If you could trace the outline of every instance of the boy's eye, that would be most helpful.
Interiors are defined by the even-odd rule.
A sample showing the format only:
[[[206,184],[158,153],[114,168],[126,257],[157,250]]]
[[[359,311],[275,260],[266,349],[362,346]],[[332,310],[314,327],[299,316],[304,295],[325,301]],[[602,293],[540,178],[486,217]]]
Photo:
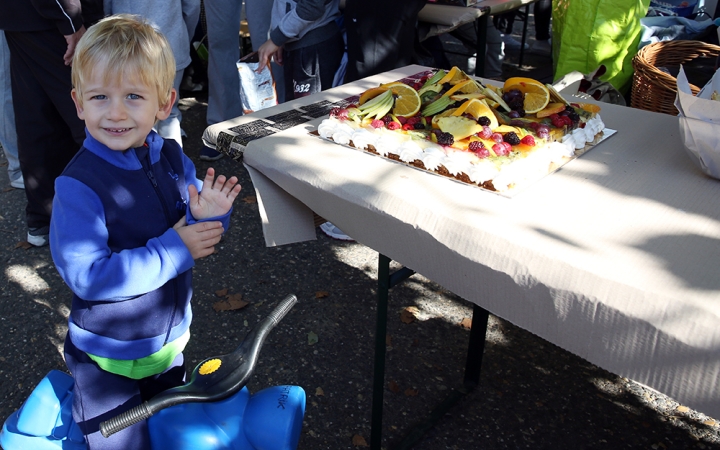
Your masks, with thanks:
[[[128,94],[128,99],[135,100],[141,99],[142,97],[140,95],[134,94]]]
[[[106,96],[101,94],[97,95],[95,95],[91,97],[91,99],[98,100],[102,100],[106,99]]]

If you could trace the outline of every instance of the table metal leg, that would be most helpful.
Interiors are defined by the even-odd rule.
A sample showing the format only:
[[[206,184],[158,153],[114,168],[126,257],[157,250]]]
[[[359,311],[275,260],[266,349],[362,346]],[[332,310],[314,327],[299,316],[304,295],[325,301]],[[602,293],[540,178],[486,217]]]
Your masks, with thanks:
[[[522,67],[523,63],[525,50],[525,46],[527,39],[527,33],[529,14],[529,9],[530,5],[529,4],[525,6],[523,25],[523,30],[522,35],[520,52],[518,64],[518,67]]]
[[[389,289],[403,281],[416,272],[404,267],[390,275],[389,267],[390,259],[380,253],[378,265],[378,294],[373,387],[373,399],[371,425],[370,448],[374,450],[380,450],[382,438],[382,423],[386,346],[387,322],[387,314],[389,294]],[[472,322],[463,383],[463,388],[452,390],[445,400],[435,407],[424,421],[413,429],[395,449],[404,450],[410,448],[465,395],[472,391],[479,383],[489,312],[478,305],[474,305]]]
[[[486,52],[487,30],[490,14],[483,14],[475,21],[476,35],[476,63],[474,75],[480,77],[485,77],[485,60]]]

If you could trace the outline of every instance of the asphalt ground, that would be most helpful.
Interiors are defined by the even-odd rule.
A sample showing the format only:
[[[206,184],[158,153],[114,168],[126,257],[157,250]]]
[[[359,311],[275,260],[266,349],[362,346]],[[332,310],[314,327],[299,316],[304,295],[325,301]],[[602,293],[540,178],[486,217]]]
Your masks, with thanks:
[[[265,248],[255,194],[249,176],[241,164],[226,158],[211,164],[198,160],[200,137],[205,127],[206,93],[183,93],[182,100],[185,151],[195,162],[200,175],[211,165],[220,173],[239,176],[243,188],[235,207],[231,227],[214,254],[196,263],[195,272],[194,317],[191,340],[185,351],[189,370],[207,357],[231,352],[250,329],[284,296],[293,292],[300,301],[268,337],[249,387],[252,393],[270,385],[291,384],[303,387],[307,395],[307,408],[299,446],[301,450],[330,450],[363,448],[370,440],[370,429],[377,284],[376,275],[378,253],[358,243],[332,240],[318,231],[317,240],[273,248]],[[718,421],[625,378],[610,373],[502,319],[490,315],[479,387],[467,395],[417,442],[416,449],[691,449],[720,448],[720,429]],[[25,248],[24,192],[10,188],[6,171],[0,171],[0,421],[19,408],[38,381],[51,369],[66,370],[61,353],[71,295],[55,270],[48,248]],[[452,390],[461,386],[469,333],[462,321],[472,316],[472,304],[417,274],[390,292],[383,432],[383,447],[392,448]],[[217,311],[214,307],[239,293],[247,305],[241,309]],[[547,58],[530,57],[522,71],[531,76],[547,66]],[[416,307],[416,320],[406,324],[401,318],[407,307]],[[519,68],[508,65],[506,76]],[[448,38],[444,45],[460,45]]]

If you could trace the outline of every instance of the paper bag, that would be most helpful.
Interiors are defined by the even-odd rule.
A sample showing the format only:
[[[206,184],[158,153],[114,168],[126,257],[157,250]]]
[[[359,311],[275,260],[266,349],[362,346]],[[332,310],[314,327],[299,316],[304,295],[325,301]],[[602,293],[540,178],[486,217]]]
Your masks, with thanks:
[[[277,96],[271,70],[267,65],[260,73],[257,73],[258,64],[255,51],[237,62],[238,73],[240,80],[240,94],[243,111],[246,114],[266,108],[277,105]]]
[[[720,179],[720,76],[717,70],[713,77],[697,95],[693,96],[686,74],[681,66],[677,79],[677,96],[674,104],[679,111],[680,123],[680,133],[686,150],[692,159],[707,175]]]

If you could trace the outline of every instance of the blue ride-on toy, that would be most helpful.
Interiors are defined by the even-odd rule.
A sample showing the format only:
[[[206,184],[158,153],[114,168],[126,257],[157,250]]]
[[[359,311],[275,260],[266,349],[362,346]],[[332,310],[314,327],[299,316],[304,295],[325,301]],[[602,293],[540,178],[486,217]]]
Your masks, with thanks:
[[[266,388],[252,395],[245,386],[254,370],[261,347],[268,333],[289,311],[298,300],[294,295],[290,295],[248,333],[241,345],[232,353],[207,359],[196,366],[188,384],[162,392],[146,402],[100,425],[101,433],[106,437],[147,418],[153,450],[288,450],[297,448],[305,410],[305,391],[299,386],[277,386]],[[87,450],[84,437],[72,418],[73,378],[64,372],[52,370],[37,386],[19,410],[15,412],[6,420],[0,433],[0,444],[4,450]]]

